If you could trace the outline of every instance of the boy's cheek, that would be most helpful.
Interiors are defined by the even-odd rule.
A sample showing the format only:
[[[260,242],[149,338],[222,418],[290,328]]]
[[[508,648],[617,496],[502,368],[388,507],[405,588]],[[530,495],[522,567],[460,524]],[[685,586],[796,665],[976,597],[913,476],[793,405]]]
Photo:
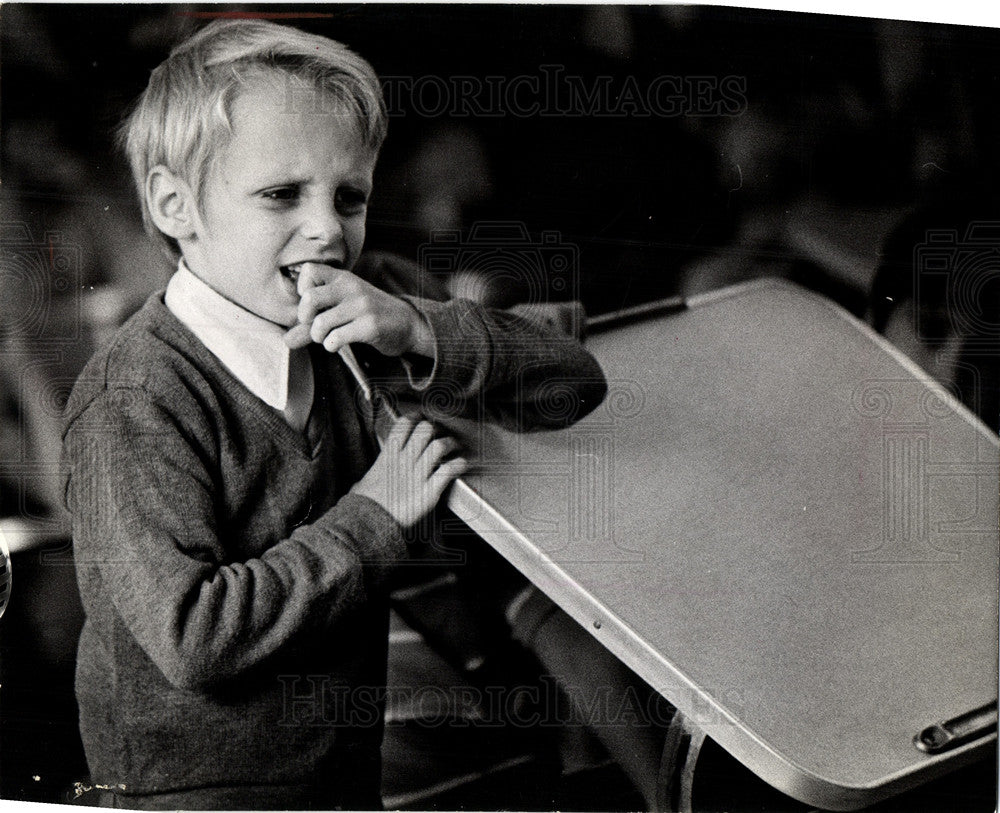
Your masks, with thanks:
[[[361,253],[362,253],[366,236],[366,222],[362,219],[358,233],[349,246],[348,269],[353,271],[353,269],[357,263]]]

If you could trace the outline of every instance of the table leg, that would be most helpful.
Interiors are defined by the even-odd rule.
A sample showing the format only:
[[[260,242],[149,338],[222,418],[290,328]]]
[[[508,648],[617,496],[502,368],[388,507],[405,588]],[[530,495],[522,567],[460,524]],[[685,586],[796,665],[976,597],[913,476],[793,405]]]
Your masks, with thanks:
[[[674,813],[692,813],[692,794],[695,768],[706,736],[703,730],[678,710],[673,717],[667,732],[660,764],[657,798],[657,809]]]

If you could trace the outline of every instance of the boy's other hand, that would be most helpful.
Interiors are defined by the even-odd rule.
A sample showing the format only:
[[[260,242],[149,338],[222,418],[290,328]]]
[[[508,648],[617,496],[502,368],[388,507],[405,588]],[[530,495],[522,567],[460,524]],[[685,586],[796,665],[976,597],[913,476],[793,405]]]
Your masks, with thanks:
[[[408,303],[377,288],[348,270],[335,268],[321,263],[304,263],[301,269],[297,284],[300,300],[298,308],[298,323],[285,334],[285,343],[293,349],[307,346],[311,342],[321,343],[327,351],[334,353],[344,346],[354,343],[368,344],[384,355],[391,356],[414,353],[430,357],[434,356],[433,335],[423,316]]]
[[[448,485],[468,469],[468,463],[463,457],[449,457],[460,448],[452,437],[435,437],[433,424],[404,417],[395,421],[373,466],[351,490],[380,504],[405,528],[412,527],[435,507]]]

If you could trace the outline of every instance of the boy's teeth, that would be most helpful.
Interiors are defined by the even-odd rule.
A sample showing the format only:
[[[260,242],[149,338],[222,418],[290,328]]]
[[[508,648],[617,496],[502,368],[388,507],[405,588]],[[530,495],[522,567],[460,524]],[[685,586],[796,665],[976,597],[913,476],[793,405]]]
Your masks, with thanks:
[[[320,265],[324,265],[338,269],[343,267],[342,263],[336,260],[329,261],[305,261],[298,263],[286,265],[280,268],[281,273],[288,278],[294,281],[298,279],[302,270],[303,266],[310,262]]]

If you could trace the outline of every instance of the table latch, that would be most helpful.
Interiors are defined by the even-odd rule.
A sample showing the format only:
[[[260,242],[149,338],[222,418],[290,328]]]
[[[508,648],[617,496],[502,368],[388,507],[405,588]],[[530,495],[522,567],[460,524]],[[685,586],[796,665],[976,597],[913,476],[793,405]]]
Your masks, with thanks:
[[[920,750],[929,754],[936,754],[985,735],[996,729],[998,722],[998,710],[997,703],[993,702],[948,720],[936,723],[921,730],[913,739],[914,745]]]

